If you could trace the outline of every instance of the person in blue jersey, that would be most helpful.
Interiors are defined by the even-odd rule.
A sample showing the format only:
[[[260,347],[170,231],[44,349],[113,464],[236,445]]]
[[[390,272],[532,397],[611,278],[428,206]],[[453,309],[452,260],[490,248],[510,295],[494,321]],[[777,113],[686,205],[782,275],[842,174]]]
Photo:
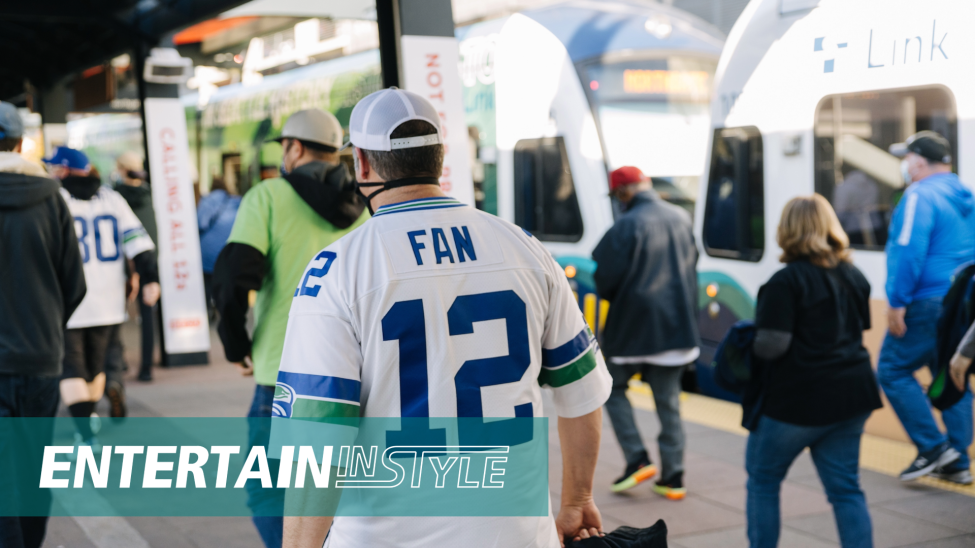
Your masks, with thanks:
[[[891,154],[902,157],[902,172],[909,185],[894,213],[889,230],[890,237],[886,245],[887,263],[888,331],[881,350],[878,368],[879,381],[892,406],[918,451],[918,456],[900,475],[901,480],[910,481],[929,474],[958,483],[971,483],[970,462],[967,452],[973,438],[973,418],[972,395],[970,391],[954,406],[941,414],[948,432],[940,430],[923,389],[914,377],[914,372],[923,366],[934,366],[937,322],[943,298],[950,287],[952,274],[959,267],[975,258],[975,201],[971,192],[952,171],[951,147],[947,139],[933,131],[922,131],[890,147]]]

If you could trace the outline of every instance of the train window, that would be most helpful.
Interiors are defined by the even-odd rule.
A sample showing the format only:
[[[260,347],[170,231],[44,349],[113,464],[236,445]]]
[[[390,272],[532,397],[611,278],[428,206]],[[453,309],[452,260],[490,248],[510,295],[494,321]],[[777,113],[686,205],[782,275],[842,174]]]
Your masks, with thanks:
[[[675,55],[649,58],[630,52],[603,56],[579,64],[579,71],[599,130],[607,165],[611,169],[629,165],[636,166],[652,178],[653,185],[663,199],[683,207],[693,215],[711,127],[709,107],[712,85],[717,59]]]
[[[933,130],[945,136],[957,151],[957,119],[952,94],[945,87],[930,87],[853,93],[825,97],[817,107],[814,124],[814,175],[816,191],[830,200],[853,247],[870,250],[883,250],[888,237],[887,230],[893,210],[906,185],[900,171],[900,160],[887,152],[889,146],[920,130]]]
[[[718,128],[714,134],[705,209],[703,240],[707,253],[712,256],[751,261],[760,261],[764,250],[764,231],[763,143],[760,133],[756,127]]]
[[[583,223],[563,137],[549,137],[540,139],[527,139],[516,142],[514,153],[515,223],[536,236],[539,240],[548,241],[577,242],[582,238]]]

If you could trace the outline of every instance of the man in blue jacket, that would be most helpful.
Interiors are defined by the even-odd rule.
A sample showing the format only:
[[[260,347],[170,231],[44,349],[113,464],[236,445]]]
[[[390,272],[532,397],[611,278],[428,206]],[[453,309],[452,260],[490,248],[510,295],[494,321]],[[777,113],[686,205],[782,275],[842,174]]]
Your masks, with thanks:
[[[922,366],[935,364],[936,328],[942,300],[951,285],[951,277],[957,268],[975,257],[975,201],[972,194],[951,170],[951,150],[948,140],[933,131],[922,131],[889,148],[892,154],[903,157],[902,171],[910,184],[894,212],[886,247],[887,259],[888,333],[882,346],[878,369],[879,381],[909,436],[918,449],[918,457],[899,477],[906,482],[930,474],[941,479],[964,484],[973,483],[967,451],[973,440],[973,409],[971,392],[942,415],[948,435],[941,432],[933,416],[927,397],[912,374]]]

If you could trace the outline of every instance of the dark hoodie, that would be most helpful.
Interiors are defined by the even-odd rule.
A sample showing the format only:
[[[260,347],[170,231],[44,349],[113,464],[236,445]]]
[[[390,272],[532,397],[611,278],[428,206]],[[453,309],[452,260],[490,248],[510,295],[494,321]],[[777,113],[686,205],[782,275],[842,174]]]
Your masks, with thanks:
[[[337,228],[344,229],[352,225],[362,214],[364,205],[357,195],[355,183],[344,164],[331,164],[323,162],[310,162],[299,167],[284,177],[302,199],[319,215]]]
[[[266,271],[266,257],[254,247],[242,243],[232,242],[226,245],[217,257],[213,274],[213,297],[221,317],[218,330],[228,361],[239,362],[251,351],[251,341],[246,329],[246,316],[249,306],[248,291],[261,289]],[[355,191],[355,181],[344,164],[333,164],[322,162],[310,162],[299,167],[284,177],[298,195],[320,216],[338,229],[347,229],[361,216],[364,206]]]
[[[86,287],[81,256],[72,218],[67,205],[59,193],[59,183],[49,178],[0,171],[0,374],[43,376],[57,376],[61,374],[63,353],[63,332],[68,319],[84,298]]]
[[[135,214],[154,243],[158,245],[156,221],[152,202],[151,189],[147,184],[143,183],[138,186],[127,185],[122,182],[113,188],[126,200],[126,201]]]

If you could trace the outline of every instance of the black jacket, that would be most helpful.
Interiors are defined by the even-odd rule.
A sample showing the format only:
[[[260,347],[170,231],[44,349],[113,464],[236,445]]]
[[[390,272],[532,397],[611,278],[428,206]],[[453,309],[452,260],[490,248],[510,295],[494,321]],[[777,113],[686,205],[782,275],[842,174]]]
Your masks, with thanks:
[[[607,317],[601,348],[608,357],[631,357],[652,355],[670,350],[693,348],[700,345],[697,321],[697,280],[696,265],[698,254],[695,244],[691,219],[686,210],[662,200],[655,191],[650,190],[635,196],[628,209],[614,224],[592,252],[597,265],[594,277],[597,293],[611,303]]]
[[[258,250],[246,244],[231,242],[222,249],[215,262],[213,276],[213,297],[221,318],[217,329],[228,361],[239,362],[250,353],[252,343],[246,329],[246,316],[249,306],[248,291],[261,289],[266,271],[266,257]],[[284,177],[302,199],[321,217],[339,229],[349,228],[360,216],[365,206],[355,191],[355,182],[344,164],[332,164],[316,161],[300,166]]]
[[[52,179],[15,173],[0,173],[0,374],[56,376],[61,374],[62,368],[64,329],[68,319],[84,298],[86,287],[82,261],[73,220],[67,205],[59,193],[60,184]]]
[[[133,186],[120,183],[114,188],[126,201],[135,214],[154,243],[158,246],[157,231],[156,220],[152,203],[151,190],[147,184],[143,182],[140,186]]]

